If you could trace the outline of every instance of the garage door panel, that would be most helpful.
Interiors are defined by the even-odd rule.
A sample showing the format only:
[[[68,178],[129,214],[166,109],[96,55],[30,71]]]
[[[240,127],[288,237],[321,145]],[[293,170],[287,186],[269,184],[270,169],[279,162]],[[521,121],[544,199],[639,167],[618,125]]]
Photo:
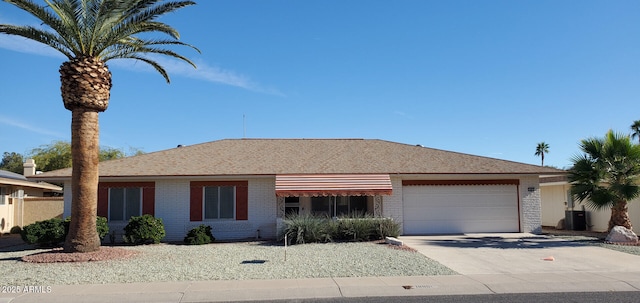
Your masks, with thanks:
[[[498,207],[453,207],[449,208],[430,208],[428,212],[423,212],[419,209],[410,210],[404,214],[404,221],[411,220],[415,221],[426,220],[440,220],[444,221],[463,220],[478,220],[479,217],[482,220],[512,220],[513,210],[508,208]]]
[[[519,232],[518,201],[516,185],[502,185],[470,186],[403,186],[403,225],[405,234],[467,233],[480,232]]]
[[[426,222],[422,221],[418,222],[405,222],[405,224],[420,224],[420,227],[429,231],[428,233],[422,232],[407,232],[408,235],[415,234],[444,234],[467,233],[483,233],[506,232],[514,232],[511,228],[499,226],[507,226],[517,224],[517,220],[506,220],[502,221],[497,224],[495,222],[479,221],[453,220],[455,221],[435,220]]]

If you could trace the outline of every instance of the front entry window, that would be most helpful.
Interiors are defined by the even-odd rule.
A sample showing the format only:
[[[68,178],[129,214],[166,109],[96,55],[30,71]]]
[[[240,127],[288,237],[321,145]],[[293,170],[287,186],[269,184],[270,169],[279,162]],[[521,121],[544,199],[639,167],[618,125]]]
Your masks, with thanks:
[[[314,215],[326,215],[332,217],[354,215],[359,214],[363,214],[367,212],[367,196],[332,196],[330,197],[311,197],[311,210]]]

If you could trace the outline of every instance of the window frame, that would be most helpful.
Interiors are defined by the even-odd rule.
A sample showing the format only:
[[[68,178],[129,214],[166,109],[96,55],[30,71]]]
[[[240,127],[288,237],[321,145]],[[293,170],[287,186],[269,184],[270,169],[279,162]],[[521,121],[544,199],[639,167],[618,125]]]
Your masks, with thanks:
[[[202,221],[224,221],[226,220],[231,221],[236,221],[237,199],[237,185],[208,185],[206,186],[202,186]],[[228,218],[221,218],[221,208],[222,204],[221,198],[222,192],[220,189],[225,187],[233,189],[232,204],[232,217]],[[207,217],[207,202],[206,204],[207,195],[206,194],[207,188],[217,188],[217,212],[217,218]]]
[[[310,206],[312,214],[323,215],[328,215],[329,217],[348,216],[352,215],[355,209],[352,204],[356,201],[352,201],[352,197],[361,197],[359,196],[318,196],[314,197],[311,197]],[[325,200],[322,204],[326,203],[326,199],[330,200],[329,201],[327,210],[315,210],[318,209],[314,207],[314,199],[321,199]],[[338,214],[338,203],[344,203],[346,200],[347,213],[342,213]],[[365,208],[364,213],[369,213],[368,206],[365,199]],[[368,200],[368,196],[364,196],[367,200]]]
[[[107,203],[108,207],[107,218],[108,222],[128,222],[132,216],[140,216],[143,214],[144,194],[143,187],[108,187],[108,194]],[[118,189],[123,190],[123,199],[122,216],[123,220],[113,220],[111,217],[112,205],[113,207],[111,190]],[[139,202],[138,213],[137,215],[133,215],[128,218],[126,217],[127,203],[127,190],[137,189],[139,192]]]
[[[6,195],[8,187],[0,187],[0,205],[5,205],[6,203],[6,198],[4,198],[8,196],[7,193]]]

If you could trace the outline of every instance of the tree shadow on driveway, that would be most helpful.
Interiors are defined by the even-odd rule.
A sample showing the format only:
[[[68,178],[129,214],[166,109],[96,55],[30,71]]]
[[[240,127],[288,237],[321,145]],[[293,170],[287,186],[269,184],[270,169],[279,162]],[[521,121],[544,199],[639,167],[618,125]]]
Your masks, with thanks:
[[[602,242],[597,239],[591,238],[570,239],[572,240],[552,238],[543,236],[539,236],[515,238],[508,238],[496,236],[471,236],[461,235],[463,236],[440,237],[426,237],[423,239],[413,239],[410,241],[415,241],[423,245],[429,245],[456,248],[485,248],[508,249],[527,249],[565,247],[571,247],[592,246]]]

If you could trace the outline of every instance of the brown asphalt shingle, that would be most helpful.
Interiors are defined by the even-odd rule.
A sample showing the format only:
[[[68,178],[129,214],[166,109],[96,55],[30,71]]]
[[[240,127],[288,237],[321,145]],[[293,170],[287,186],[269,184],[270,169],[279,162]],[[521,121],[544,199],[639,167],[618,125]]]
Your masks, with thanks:
[[[101,177],[120,176],[201,176],[224,175],[250,175],[350,173],[435,174],[563,174],[562,170],[429,148],[380,140],[358,139],[228,139],[182,147],[121,159],[102,162],[99,169]],[[57,179],[70,177],[72,169],[63,169],[38,175],[33,178],[39,179]]]

